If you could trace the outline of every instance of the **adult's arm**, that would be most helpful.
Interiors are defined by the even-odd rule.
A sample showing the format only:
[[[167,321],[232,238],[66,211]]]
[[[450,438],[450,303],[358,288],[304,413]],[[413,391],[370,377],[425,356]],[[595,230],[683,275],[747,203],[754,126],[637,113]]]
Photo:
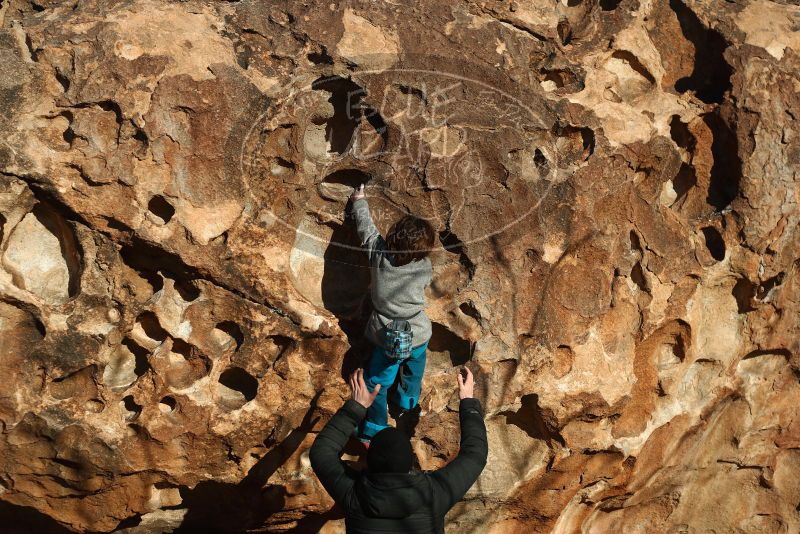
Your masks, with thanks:
[[[344,499],[355,483],[355,473],[345,465],[341,458],[342,452],[355,427],[366,416],[366,408],[357,401],[350,399],[336,413],[319,433],[311,447],[309,455],[312,468],[327,491],[337,503],[344,506]]]
[[[434,484],[434,497],[436,509],[444,513],[458,502],[475,482],[485,466],[487,461],[488,451],[488,443],[486,430],[481,409],[480,401],[474,398],[465,398],[460,401],[459,414],[461,433],[459,454],[448,465],[432,473],[431,477]]]
[[[352,202],[351,210],[356,224],[356,228],[361,245],[368,253],[371,261],[375,252],[382,243],[383,239],[380,234],[372,219],[368,203],[365,198],[358,198]]]

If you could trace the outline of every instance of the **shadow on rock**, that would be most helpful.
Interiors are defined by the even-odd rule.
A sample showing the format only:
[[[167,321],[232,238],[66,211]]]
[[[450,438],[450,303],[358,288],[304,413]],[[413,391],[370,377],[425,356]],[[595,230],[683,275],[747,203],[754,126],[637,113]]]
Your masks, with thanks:
[[[283,509],[287,492],[283,485],[265,485],[267,481],[288,458],[294,454],[316,422],[312,415],[316,402],[315,398],[301,423],[286,438],[264,455],[238,484],[210,481],[198,483],[193,489],[181,488],[181,496],[183,501],[180,507],[188,510],[180,527],[173,532],[179,533],[216,532],[243,532],[261,527],[271,515]]]
[[[0,524],[2,524],[1,531],[7,534],[28,534],[32,533],[43,534],[67,534],[73,532],[62,526],[50,517],[30,507],[18,506],[4,501],[0,501]]]
[[[336,226],[324,255],[324,270],[322,278],[321,290],[324,307],[337,317],[340,327],[348,338],[350,348],[345,355],[342,366],[342,377],[346,379],[353,370],[366,364],[372,346],[364,339],[363,332],[371,311],[369,298],[370,274],[367,255],[360,247],[359,240],[352,221],[348,218],[343,225]]]

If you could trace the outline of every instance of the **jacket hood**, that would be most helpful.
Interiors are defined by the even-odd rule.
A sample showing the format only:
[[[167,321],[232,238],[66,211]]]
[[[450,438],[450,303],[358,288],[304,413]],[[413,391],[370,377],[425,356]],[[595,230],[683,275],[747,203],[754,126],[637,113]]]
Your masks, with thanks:
[[[379,268],[383,269],[392,270],[399,273],[408,273],[410,274],[425,273],[432,270],[432,264],[430,258],[426,257],[422,259],[413,261],[403,265],[395,265],[391,256],[391,254],[385,253],[380,256]]]
[[[365,515],[386,518],[403,518],[430,506],[432,497],[430,486],[424,475],[420,473],[397,474],[387,473],[372,475],[368,474],[360,478],[356,484],[355,491]]]

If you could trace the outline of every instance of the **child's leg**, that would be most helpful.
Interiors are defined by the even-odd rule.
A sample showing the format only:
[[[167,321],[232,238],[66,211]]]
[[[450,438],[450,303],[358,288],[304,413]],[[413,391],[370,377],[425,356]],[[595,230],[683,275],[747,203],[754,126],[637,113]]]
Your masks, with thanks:
[[[400,383],[397,389],[397,394],[393,399],[400,408],[407,410],[414,408],[418,403],[421,391],[421,386],[426,364],[426,358],[427,342],[413,349],[410,357],[403,361],[401,369]]]
[[[376,385],[380,384],[381,388],[372,405],[368,408],[366,417],[359,429],[359,439],[371,439],[375,434],[388,426],[387,399],[388,391],[395,381],[399,366],[399,361],[387,358],[384,349],[380,347],[375,347],[364,376],[368,388],[371,392]]]

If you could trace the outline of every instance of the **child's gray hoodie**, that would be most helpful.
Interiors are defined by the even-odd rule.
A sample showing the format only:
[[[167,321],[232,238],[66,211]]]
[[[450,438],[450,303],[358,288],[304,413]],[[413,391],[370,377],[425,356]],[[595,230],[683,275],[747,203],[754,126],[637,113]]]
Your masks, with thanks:
[[[386,250],[386,242],[372,221],[367,200],[362,198],[352,202],[352,210],[361,244],[367,252],[371,269],[371,296],[374,309],[366,326],[365,335],[374,345],[383,346],[385,327],[392,319],[406,319],[410,322],[413,332],[412,346],[416,347],[428,341],[431,336],[431,323],[424,311],[425,303],[425,288],[429,285],[432,275],[432,267],[429,259],[417,260],[401,266],[393,265]]]

